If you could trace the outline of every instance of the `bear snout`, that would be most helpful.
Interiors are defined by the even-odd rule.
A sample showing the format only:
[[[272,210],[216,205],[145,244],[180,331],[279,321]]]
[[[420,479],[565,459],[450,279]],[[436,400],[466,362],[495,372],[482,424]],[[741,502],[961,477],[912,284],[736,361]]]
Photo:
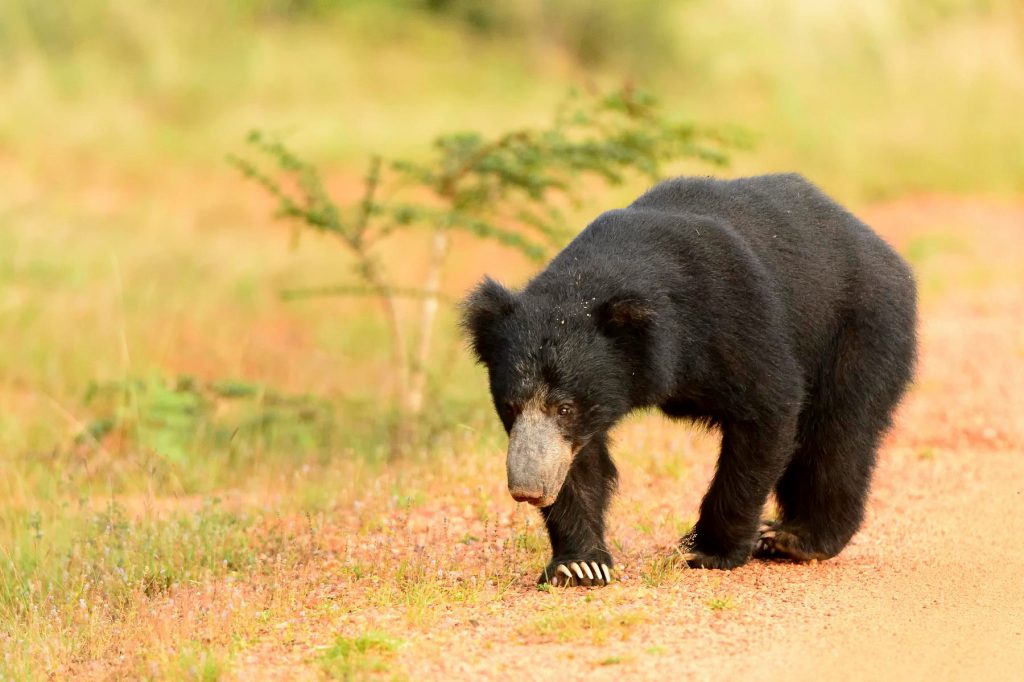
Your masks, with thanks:
[[[572,448],[561,432],[555,420],[539,410],[527,410],[519,415],[510,433],[507,460],[508,488],[511,496],[518,502],[528,502],[534,506],[545,507],[553,504],[564,482],[572,457]]]
[[[510,484],[509,491],[515,502],[527,502],[535,506],[543,506],[542,503],[545,497],[542,490],[531,490],[519,487],[513,488]]]

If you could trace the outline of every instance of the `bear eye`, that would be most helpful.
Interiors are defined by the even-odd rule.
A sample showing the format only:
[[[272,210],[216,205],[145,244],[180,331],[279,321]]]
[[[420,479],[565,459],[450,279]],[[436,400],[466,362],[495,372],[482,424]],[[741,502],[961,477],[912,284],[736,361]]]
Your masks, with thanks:
[[[558,406],[557,412],[559,416],[569,416],[573,414],[574,408],[572,404],[567,403],[563,403]]]
[[[504,404],[504,408],[510,416],[514,416],[518,415],[521,410],[519,405],[511,401],[506,401]]]

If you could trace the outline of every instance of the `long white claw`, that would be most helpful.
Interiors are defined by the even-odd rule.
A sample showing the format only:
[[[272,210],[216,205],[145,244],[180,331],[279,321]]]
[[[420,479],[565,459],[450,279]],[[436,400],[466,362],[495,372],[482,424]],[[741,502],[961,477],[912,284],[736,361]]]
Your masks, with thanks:
[[[572,574],[569,570],[565,565],[559,564],[556,570],[556,578],[558,574],[563,574],[569,581],[573,578]]]
[[[594,575],[592,571],[590,566],[585,562],[581,562],[581,566],[584,570],[588,579],[592,580],[594,579]]]
[[[600,564],[603,571],[605,581],[608,585],[611,582],[610,573],[608,566],[604,564]]]
[[[581,581],[583,578],[583,573],[579,564],[575,562],[573,562],[569,565]]]
[[[692,552],[682,554],[682,560],[689,562],[697,559],[697,554]]]
[[[591,566],[596,579],[601,580],[602,578],[602,574],[596,561],[595,562],[591,562]]]

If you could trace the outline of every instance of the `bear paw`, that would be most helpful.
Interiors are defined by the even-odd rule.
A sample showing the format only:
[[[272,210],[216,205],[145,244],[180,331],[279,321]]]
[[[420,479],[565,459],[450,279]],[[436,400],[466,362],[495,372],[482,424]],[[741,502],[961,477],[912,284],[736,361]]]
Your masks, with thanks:
[[[726,570],[738,567],[746,563],[749,558],[745,556],[723,555],[714,555],[706,554],[699,551],[691,550],[680,553],[680,558],[689,568],[700,569],[707,569]]]
[[[547,584],[558,587],[583,586],[605,586],[611,582],[611,570],[607,559],[591,560],[553,560],[541,575],[538,581],[539,584]]]
[[[827,554],[810,548],[806,542],[795,532],[776,525],[761,531],[760,536],[755,545],[753,554],[754,558],[786,561],[805,562],[816,560],[824,560],[830,557]]]
[[[676,551],[676,557],[689,568],[702,569],[729,570],[743,565],[748,562],[750,555],[749,549],[739,549],[723,554],[716,554],[705,552],[698,548],[700,544],[694,529],[682,538]]]

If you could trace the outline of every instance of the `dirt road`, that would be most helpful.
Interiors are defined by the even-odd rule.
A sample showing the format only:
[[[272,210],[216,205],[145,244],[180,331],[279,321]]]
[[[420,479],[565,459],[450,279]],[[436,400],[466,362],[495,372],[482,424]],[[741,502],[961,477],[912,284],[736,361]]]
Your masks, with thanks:
[[[536,679],[863,679],[1021,679],[1024,663],[1024,564],[1019,544],[1024,465],[1020,453],[977,452],[976,465],[923,464],[912,457],[888,457],[879,472],[879,489],[866,527],[854,543],[835,561],[813,566],[751,564],[732,573],[685,576],[674,584],[647,588],[628,578],[597,598],[614,602],[614,613],[644,616],[642,626],[615,629],[594,642],[575,636],[565,643],[536,642],[510,643],[508,633],[519,633],[524,612],[539,611],[551,596],[525,593],[504,611],[469,619],[454,617],[428,638],[433,643],[408,656],[408,669],[430,678],[485,677]]]

